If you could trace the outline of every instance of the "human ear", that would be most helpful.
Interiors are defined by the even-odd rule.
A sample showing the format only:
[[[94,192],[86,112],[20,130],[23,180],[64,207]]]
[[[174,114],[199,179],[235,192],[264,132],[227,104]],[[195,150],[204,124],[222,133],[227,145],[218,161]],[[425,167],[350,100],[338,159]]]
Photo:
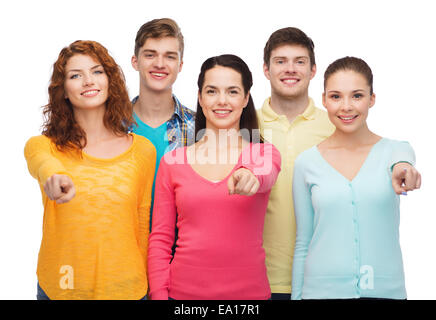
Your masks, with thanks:
[[[269,68],[266,64],[265,62],[263,65],[263,69],[265,77],[269,80],[270,80],[270,75]]]
[[[310,79],[312,80],[316,74],[317,69],[315,64],[314,64],[311,69],[311,77]]]
[[[369,108],[373,107],[375,103],[376,97],[375,93],[373,93],[370,98],[370,103]]]
[[[179,72],[183,71],[182,70],[183,64],[183,60],[181,60],[180,63],[179,68]]]
[[[327,109],[326,104],[326,94],[324,91],[322,94],[322,102],[323,106]]]
[[[138,60],[136,56],[137,55],[133,55],[131,59],[131,63],[133,68],[137,71],[139,71],[138,64]]]

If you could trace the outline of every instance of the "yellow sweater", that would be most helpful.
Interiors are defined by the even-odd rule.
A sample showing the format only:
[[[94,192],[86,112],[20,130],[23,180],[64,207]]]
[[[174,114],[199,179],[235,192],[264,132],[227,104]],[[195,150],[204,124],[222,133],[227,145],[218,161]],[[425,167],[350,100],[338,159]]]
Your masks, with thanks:
[[[266,257],[266,265],[272,293],[291,293],[292,268],[296,234],[296,229],[292,193],[293,168],[296,157],[302,152],[318,144],[332,134],[335,128],[329,120],[326,112],[315,107],[314,102],[310,99],[309,104],[303,113],[290,123],[286,116],[275,114],[270,105],[270,97],[264,101],[263,107],[257,112],[262,135],[280,151],[282,159],[282,169],[275,184],[272,189],[270,196],[265,219],[263,238]]]
[[[154,146],[146,138],[132,134],[133,142],[127,151],[111,159],[102,159],[93,157],[83,152],[83,158],[69,152],[60,152],[48,137],[42,136],[32,137],[26,144],[24,151],[30,173],[39,181],[44,208],[43,235],[39,256],[37,273],[40,286],[51,299],[140,299],[146,295],[148,287],[146,274],[151,192],[155,167],[156,152]],[[48,199],[42,187],[47,178],[56,173],[69,175],[73,180],[76,190],[76,196],[69,202],[61,205]]]

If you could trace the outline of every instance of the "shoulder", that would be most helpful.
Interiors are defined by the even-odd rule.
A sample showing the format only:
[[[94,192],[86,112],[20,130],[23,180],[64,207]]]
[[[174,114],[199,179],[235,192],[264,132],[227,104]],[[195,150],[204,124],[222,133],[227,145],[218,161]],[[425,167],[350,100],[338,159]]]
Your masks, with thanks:
[[[186,152],[187,146],[183,147],[177,148],[164,154],[164,155],[161,160],[160,165],[161,166],[170,167],[174,167],[174,165],[181,165],[185,164],[186,160]]]
[[[44,135],[40,135],[38,136],[34,136],[27,140],[26,144],[25,145],[25,151],[27,151],[31,149],[49,149],[54,145],[51,140],[51,139]]]
[[[317,147],[316,145],[300,153],[297,157],[294,163],[294,167],[304,167],[312,163],[313,163],[317,156],[318,150],[317,152]]]
[[[187,118],[191,119],[195,118],[196,112],[189,108],[183,105],[181,105],[181,107],[186,117],[189,117]]]
[[[323,110],[315,106],[314,109],[314,119],[320,122],[326,123],[326,125],[333,127],[333,124],[330,122],[327,111],[325,110]]]
[[[383,150],[398,153],[414,153],[413,147],[411,145],[408,141],[391,139],[383,137],[380,141],[381,147],[380,149]]]
[[[248,147],[247,145],[243,151],[244,152],[249,152],[253,155],[258,155],[262,156],[266,153],[273,153],[280,155],[280,153],[276,147],[271,143],[265,141],[264,143],[250,143]]]
[[[142,154],[156,157],[156,149],[150,140],[149,140],[145,137],[134,133],[130,133],[134,139],[133,142],[135,146],[136,151]]]
[[[176,106],[177,109],[181,112],[183,116],[183,120],[186,122],[194,122],[196,113],[191,109],[187,107],[180,102],[174,94],[173,97],[173,98],[175,102]]]
[[[403,140],[389,139],[391,138],[382,137],[381,141],[384,145],[389,146],[395,147],[398,146],[406,145],[410,146],[410,143],[407,141]]]

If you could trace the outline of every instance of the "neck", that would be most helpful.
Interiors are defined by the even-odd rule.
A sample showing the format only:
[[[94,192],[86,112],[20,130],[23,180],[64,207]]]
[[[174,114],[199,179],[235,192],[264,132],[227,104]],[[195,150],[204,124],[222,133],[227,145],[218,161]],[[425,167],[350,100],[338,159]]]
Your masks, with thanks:
[[[114,135],[109,129],[104,126],[103,120],[105,112],[105,107],[103,106],[100,108],[96,108],[91,110],[75,109],[74,112],[74,116],[77,122],[80,126],[85,132],[88,145],[102,140],[110,136]]]
[[[199,142],[200,145],[208,149],[212,149],[221,150],[226,149],[241,148],[244,143],[242,142],[244,141],[238,129],[226,129],[206,128],[206,132]]]
[[[370,144],[374,144],[380,137],[370,131],[366,124],[361,129],[355,131],[351,133],[346,132],[336,129],[329,139],[330,143],[333,147],[349,149],[354,149],[366,145]]]
[[[139,97],[137,101],[134,106],[134,110],[137,115],[147,124],[152,123],[162,123],[170,119],[174,111],[174,101],[172,97],[172,90],[167,90],[163,92],[159,92],[153,91],[141,86]]]
[[[273,111],[280,115],[285,115],[291,123],[298,115],[303,114],[306,109],[309,103],[309,97],[307,92],[300,96],[291,98],[281,96],[273,92],[272,92],[271,96],[271,100],[270,104]]]

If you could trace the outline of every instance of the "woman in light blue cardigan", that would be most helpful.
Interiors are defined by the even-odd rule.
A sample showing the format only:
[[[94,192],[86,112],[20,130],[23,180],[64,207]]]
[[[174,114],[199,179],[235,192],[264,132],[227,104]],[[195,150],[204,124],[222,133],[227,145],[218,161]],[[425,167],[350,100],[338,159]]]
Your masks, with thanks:
[[[362,59],[346,57],[333,62],[325,71],[323,101],[331,122],[337,127],[333,135],[318,145],[302,153],[295,162],[293,184],[293,191],[297,230],[297,234],[293,266],[292,299],[344,299],[369,298],[406,299],[406,293],[402,258],[399,240],[399,224],[400,220],[399,195],[394,191],[391,179],[393,166],[407,174],[420,174],[409,165],[415,163],[414,151],[408,143],[382,138],[369,130],[366,121],[369,109],[376,103],[372,85],[372,71]],[[420,175],[416,185],[410,189],[420,188]]]

